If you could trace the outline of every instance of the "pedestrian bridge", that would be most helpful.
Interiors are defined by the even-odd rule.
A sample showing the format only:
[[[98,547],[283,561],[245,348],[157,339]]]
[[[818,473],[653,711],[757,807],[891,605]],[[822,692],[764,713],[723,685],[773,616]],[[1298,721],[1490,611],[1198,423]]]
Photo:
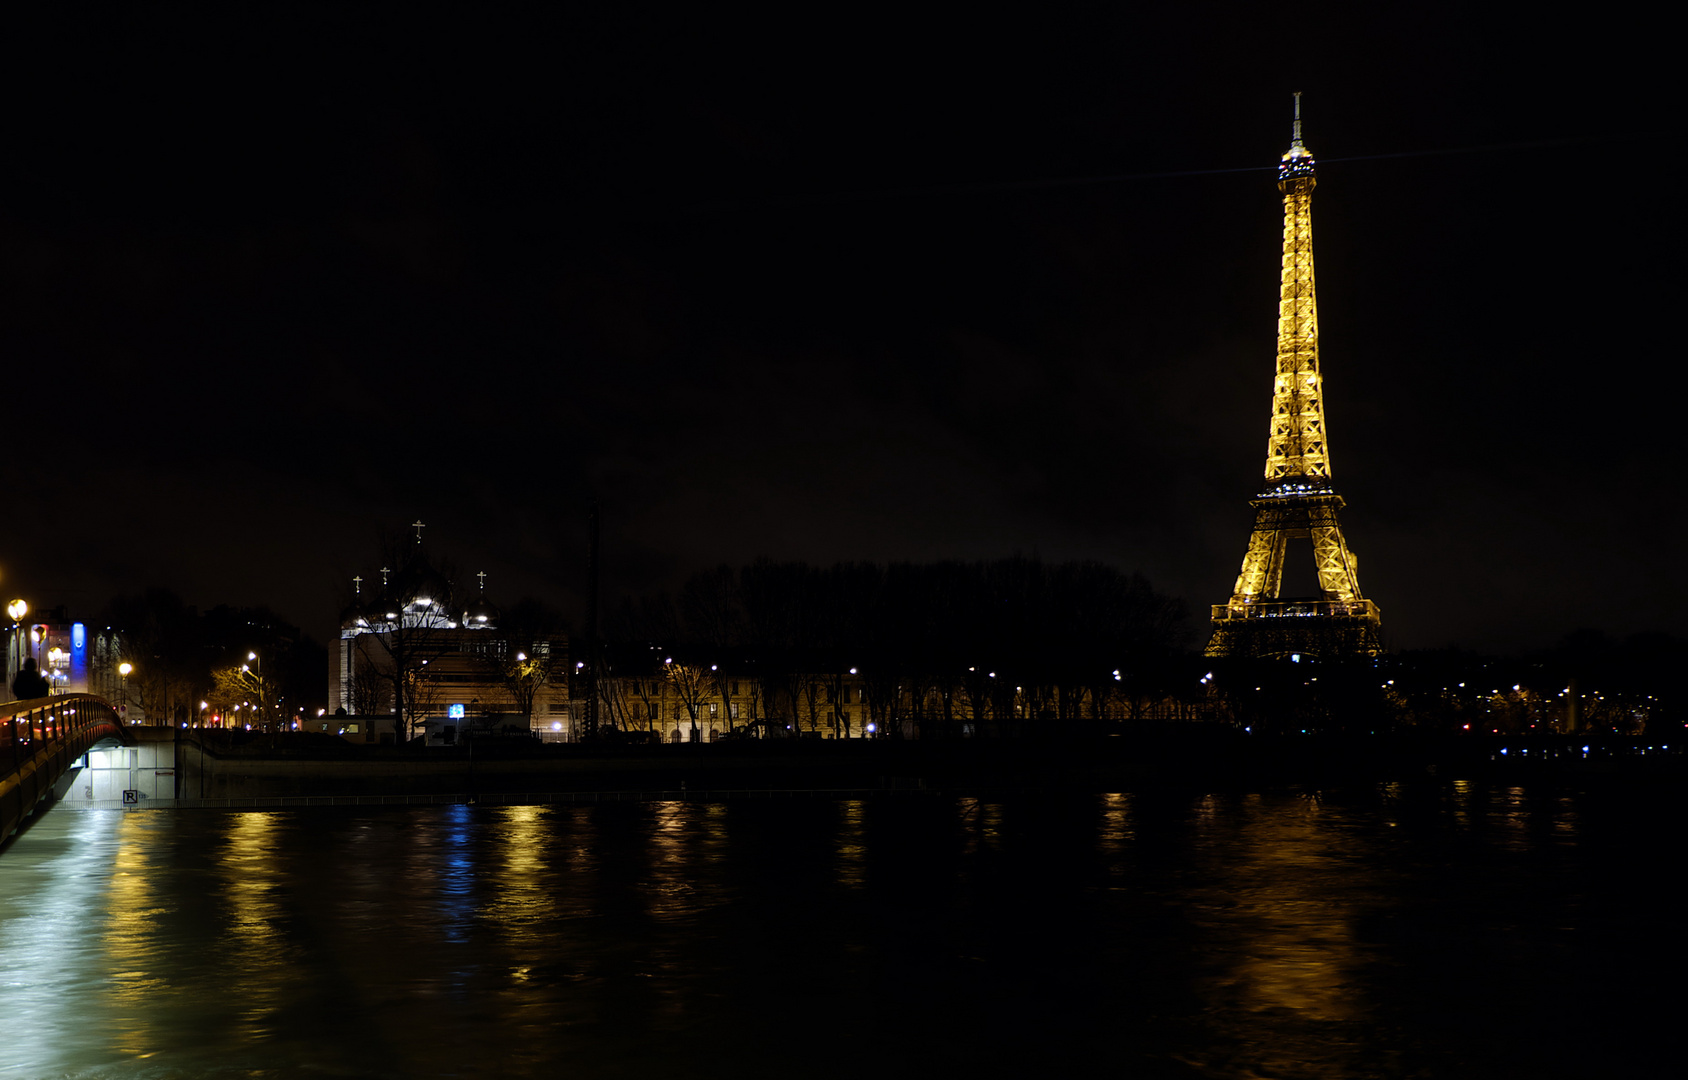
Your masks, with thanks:
[[[56,785],[66,778],[88,751],[102,745],[127,745],[133,742],[112,706],[100,697],[88,694],[69,694],[0,705],[0,844],[4,843],[42,802],[53,797]]]

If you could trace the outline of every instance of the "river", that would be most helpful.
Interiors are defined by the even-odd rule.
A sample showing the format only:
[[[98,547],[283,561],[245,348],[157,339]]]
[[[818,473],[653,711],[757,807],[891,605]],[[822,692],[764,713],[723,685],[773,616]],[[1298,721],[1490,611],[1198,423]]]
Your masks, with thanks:
[[[865,800],[231,811],[53,809],[0,853],[0,1077],[893,1077],[1098,1076],[1223,1078],[1562,1077],[1672,1075],[1685,952],[1675,863],[1688,801],[1664,788],[1512,786],[1426,779],[1417,783],[1211,795],[1168,792],[997,800],[921,794]]]

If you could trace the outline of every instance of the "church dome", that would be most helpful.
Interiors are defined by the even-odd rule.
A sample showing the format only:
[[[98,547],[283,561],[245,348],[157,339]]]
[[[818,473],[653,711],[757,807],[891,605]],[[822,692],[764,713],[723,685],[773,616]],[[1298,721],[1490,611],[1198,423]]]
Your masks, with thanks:
[[[354,602],[343,610],[340,616],[340,629],[349,630],[367,629],[369,625],[368,613],[364,605],[358,602]]]
[[[484,595],[477,598],[465,611],[463,619],[463,626],[470,629],[495,629],[501,613],[498,608],[487,600]]]

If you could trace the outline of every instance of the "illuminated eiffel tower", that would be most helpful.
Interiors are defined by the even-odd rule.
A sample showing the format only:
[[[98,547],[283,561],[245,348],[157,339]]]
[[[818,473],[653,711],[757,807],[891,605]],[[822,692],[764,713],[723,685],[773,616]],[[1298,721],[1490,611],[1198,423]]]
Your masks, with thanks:
[[[1276,374],[1263,489],[1251,503],[1257,513],[1252,534],[1230,601],[1213,607],[1213,633],[1206,650],[1207,656],[1272,658],[1300,654],[1322,657],[1375,655],[1381,650],[1379,608],[1360,594],[1356,558],[1345,543],[1337,518],[1344,502],[1332,487],[1320,370],[1311,227],[1311,195],[1316,183],[1313,157],[1301,141],[1300,94],[1296,93],[1293,143],[1279,165],[1278,186],[1283,195],[1284,213]],[[1296,540],[1309,540],[1317,579],[1317,595],[1288,598],[1280,595],[1287,554]]]

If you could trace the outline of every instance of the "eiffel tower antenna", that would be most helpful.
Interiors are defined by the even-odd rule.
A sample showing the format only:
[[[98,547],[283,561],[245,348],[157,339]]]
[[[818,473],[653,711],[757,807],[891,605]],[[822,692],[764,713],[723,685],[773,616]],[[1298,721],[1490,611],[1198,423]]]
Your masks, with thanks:
[[[1316,184],[1315,161],[1301,139],[1300,92],[1296,93],[1292,145],[1280,161],[1278,179],[1284,210],[1276,369],[1263,488],[1251,504],[1257,516],[1231,600],[1213,607],[1213,634],[1205,651],[1209,657],[1354,656],[1380,653],[1380,615],[1376,605],[1362,596],[1357,579],[1357,560],[1345,543],[1337,517],[1345,503],[1332,486],[1320,364],[1311,227],[1311,196]],[[1280,593],[1289,541],[1309,539],[1317,578],[1317,596],[1284,598]]]

